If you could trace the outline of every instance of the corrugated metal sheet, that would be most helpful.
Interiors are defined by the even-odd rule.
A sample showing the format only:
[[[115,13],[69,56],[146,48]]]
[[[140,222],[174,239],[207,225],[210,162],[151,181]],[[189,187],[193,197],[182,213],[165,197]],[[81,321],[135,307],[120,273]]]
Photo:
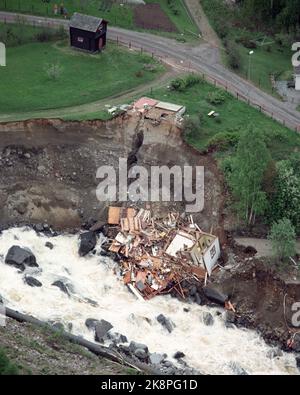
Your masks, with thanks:
[[[172,112],[176,112],[180,111],[183,107],[182,105],[173,104],[173,103],[164,102],[160,101],[162,102],[158,102],[155,107],[165,110],[172,111]]]

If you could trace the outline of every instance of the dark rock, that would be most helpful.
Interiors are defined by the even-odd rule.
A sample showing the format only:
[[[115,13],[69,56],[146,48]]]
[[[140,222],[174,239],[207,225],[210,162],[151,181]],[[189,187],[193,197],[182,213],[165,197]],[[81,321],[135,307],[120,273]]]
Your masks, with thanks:
[[[199,305],[203,304],[202,303],[201,297],[200,296],[198,292],[196,292],[195,296],[194,294],[195,302]]]
[[[35,225],[34,226],[34,230],[39,233],[43,232],[44,229],[42,224],[37,224]]]
[[[228,301],[228,296],[223,294],[223,293],[216,289],[211,286],[209,287],[207,287],[203,288],[203,292],[206,297],[206,298],[215,303],[220,304],[224,306],[225,302]]]
[[[171,320],[167,318],[162,314],[160,314],[157,318],[157,320],[161,325],[167,329],[170,334],[173,330],[175,326],[175,325]]]
[[[85,324],[88,329],[93,330],[95,329],[97,323],[99,323],[99,320],[91,318],[87,318],[89,319],[86,319]]]
[[[34,255],[29,249],[22,248],[18,246],[12,246],[9,250],[6,256],[5,261],[6,264],[16,267],[22,271],[24,271],[26,266],[34,267],[38,267],[35,256]]]
[[[30,276],[26,276],[24,279],[25,283],[27,283],[29,286],[34,287],[42,287],[42,283],[36,279]]]
[[[127,355],[131,355],[131,351],[129,346],[122,344],[121,343],[118,347],[119,351],[120,351]]]
[[[147,353],[149,352],[148,347],[147,345],[140,343],[134,342],[136,341],[131,341],[129,347],[130,350],[133,354],[137,349],[141,349],[143,350]]]
[[[202,322],[207,326],[213,326],[214,322],[214,319],[211,313],[209,312],[203,312],[202,315]]]
[[[67,287],[63,282],[59,280],[52,283],[52,286],[54,286],[58,287],[61,291],[69,296],[69,294],[70,296],[69,291]]]
[[[51,250],[55,247],[54,246],[51,242],[47,242],[46,241],[45,246]]]
[[[100,321],[96,323],[95,330],[95,341],[102,343],[103,343],[106,337],[108,331],[113,328],[113,325],[107,321],[105,320],[100,320]]]
[[[84,256],[86,255],[95,248],[97,240],[96,233],[94,232],[85,232],[80,235],[80,241],[79,254],[80,256]]]
[[[225,322],[225,323],[230,324],[231,324],[235,323],[235,319],[236,317],[234,312],[232,311],[227,311],[223,314],[223,318]]]
[[[296,364],[299,369],[300,369],[300,355],[298,356],[296,356]]]
[[[134,355],[138,358],[143,361],[147,360],[148,356],[148,353],[143,349],[137,349],[134,351]]]
[[[154,353],[150,355],[149,360],[152,365],[158,365],[162,363],[165,358],[165,356],[161,354],[155,353]]]
[[[194,296],[197,292],[197,287],[193,285],[189,290],[189,294],[190,296]]]
[[[165,360],[164,362],[163,360],[163,365],[168,368],[170,368],[174,366],[172,362],[167,360]]]
[[[185,354],[183,352],[179,351],[178,351],[174,354],[173,358],[178,359],[184,358],[185,356]]]
[[[183,311],[187,313],[191,311],[190,310],[189,308],[183,308]]]
[[[300,353],[300,333],[297,333],[294,337],[293,343],[292,343],[291,347],[293,351],[298,352]]]
[[[275,359],[274,358],[282,356],[283,354],[282,350],[281,350],[277,348],[273,348],[267,352],[267,357],[271,359]]]
[[[108,332],[107,335],[107,337],[115,343],[117,344],[122,343],[127,343],[128,341],[127,337],[126,336],[116,332]]]

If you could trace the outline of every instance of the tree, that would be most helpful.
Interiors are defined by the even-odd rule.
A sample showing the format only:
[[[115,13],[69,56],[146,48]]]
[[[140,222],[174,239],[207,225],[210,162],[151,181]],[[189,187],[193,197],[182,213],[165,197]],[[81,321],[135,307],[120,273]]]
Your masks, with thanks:
[[[297,174],[290,161],[281,161],[276,164],[277,175],[275,179],[275,192],[270,197],[270,211],[269,215],[270,221],[277,221],[283,217],[288,218],[296,229],[297,234],[300,232],[300,176]],[[297,166],[296,162],[295,166]]]
[[[286,218],[284,218],[273,224],[270,233],[269,238],[272,243],[272,246],[275,257],[281,261],[294,255],[296,251],[296,236],[295,229],[292,224],[290,220]]]
[[[264,213],[267,207],[267,201],[266,194],[262,188],[265,173],[271,160],[270,154],[261,134],[256,128],[249,127],[242,135],[239,141],[236,156],[232,159],[231,171],[229,177],[229,184],[237,203],[237,207],[240,214],[249,225],[255,223],[256,216]]]

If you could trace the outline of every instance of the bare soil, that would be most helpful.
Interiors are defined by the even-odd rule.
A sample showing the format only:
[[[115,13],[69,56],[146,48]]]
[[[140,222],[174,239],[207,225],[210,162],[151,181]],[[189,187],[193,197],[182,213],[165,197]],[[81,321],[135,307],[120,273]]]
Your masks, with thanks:
[[[177,28],[170,19],[161,8],[160,4],[148,4],[144,5],[140,5],[134,8],[134,22],[136,26],[145,29],[156,30],[160,30],[168,32],[178,32]]]
[[[39,120],[0,124],[0,226],[5,227],[13,225],[47,223],[57,230],[70,230],[77,229],[83,224],[98,220],[106,221],[108,203],[98,201],[96,197],[96,188],[100,181],[96,179],[97,167],[104,165],[111,165],[118,171],[119,158],[133,158],[137,164],[147,168],[152,165],[180,166],[189,165],[205,166],[205,205],[203,211],[194,216],[203,230],[218,232],[222,235],[223,196],[223,180],[219,172],[215,161],[210,154],[200,154],[185,143],[182,138],[180,129],[166,122],[156,127],[150,120],[141,125],[139,117],[126,114],[107,122],[97,121],[75,122],[65,122],[58,120]],[[173,208],[182,212],[185,208],[185,203],[172,203],[152,204],[152,208],[155,212],[168,211]],[[137,146],[138,134],[143,136],[142,146]]]

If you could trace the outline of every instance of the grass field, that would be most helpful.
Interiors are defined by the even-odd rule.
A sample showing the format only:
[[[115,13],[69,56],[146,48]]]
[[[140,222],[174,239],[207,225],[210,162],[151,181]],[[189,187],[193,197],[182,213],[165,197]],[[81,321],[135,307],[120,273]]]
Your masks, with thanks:
[[[254,31],[249,31],[239,18],[239,15],[234,13],[222,0],[201,0],[201,3],[208,18],[212,26],[223,40],[234,44],[237,48],[241,65],[239,70],[235,72],[248,79],[249,74],[249,53],[252,48],[246,48],[240,41],[249,42],[257,42],[257,48],[253,48],[254,53],[251,57],[250,70],[250,79],[257,85],[269,93],[273,93],[270,75],[273,74],[276,78],[284,80],[291,79],[293,70],[291,60],[292,53],[291,48],[292,41],[288,43],[279,44],[275,37],[266,35],[264,32]],[[228,58],[223,50],[223,57],[224,61],[228,66]]]
[[[102,54],[92,55],[74,51],[63,42],[57,43],[31,43],[7,49],[7,67],[0,68],[0,114],[68,107],[91,102],[117,94],[153,80],[163,71],[163,67],[149,56],[137,53],[129,52],[115,45],[110,44]],[[49,77],[48,72],[53,65],[59,68],[58,76]],[[153,63],[154,70],[144,70],[145,64]]]
[[[0,10],[54,17],[53,9],[54,5],[63,3],[67,11],[69,16],[76,12],[80,12],[101,17],[108,20],[110,24],[128,29],[138,30],[134,23],[133,10],[133,6],[119,3],[111,0],[64,0],[62,3],[55,0],[49,0],[49,2],[45,2],[41,0],[0,0]],[[159,32],[157,33],[165,34],[169,36],[179,37],[179,35],[183,33],[187,40],[193,39],[198,32],[197,27],[187,12],[182,0],[170,0],[175,4],[171,7],[168,0],[146,0],[147,3],[159,3],[163,9],[177,27],[180,34],[174,34]]]
[[[196,117],[201,120],[199,129],[186,137],[188,142],[199,150],[207,149],[216,136],[223,136],[227,133],[238,134],[247,126],[251,124],[258,128],[266,135],[269,146],[273,154],[274,159],[284,159],[289,156],[292,151],[300,151],[300,135],[284,127],[245,103],[239,101],[229,94],[224,92],[225,100],[221,105],[213,105],[209,103],[207,99],[209,94],[220,90],[209,84],[204,82],[188,89],[183,92],[174,91],[170,91],[167,87],[156,90],[147,94],[154,98],[179,104],[186,106],[188,114],[192,117]],[[213,110],[220,114],[219,118],[212,118],[208,117],[208,113]]]

